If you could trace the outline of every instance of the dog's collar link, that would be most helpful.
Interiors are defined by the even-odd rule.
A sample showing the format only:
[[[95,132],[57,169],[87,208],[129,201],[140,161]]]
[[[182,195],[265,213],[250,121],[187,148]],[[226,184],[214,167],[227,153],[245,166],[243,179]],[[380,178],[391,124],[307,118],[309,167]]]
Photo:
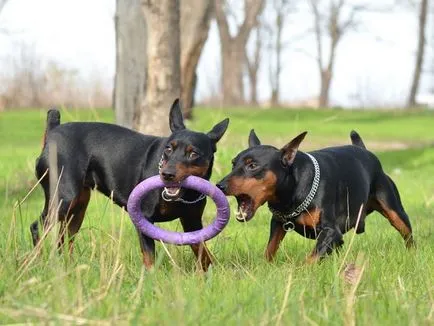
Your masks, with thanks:
[[[269,209],[272,213],[274,217],[283,222],[283,227],[286,232],[294,230],[295,226],[293,219],[298,216],[309,207],[318,189],[320,180],[320,168],[318,163],[316,159],[309,153],[305,153],[311,160],[313,162],[315,173],[313,181],[312,186],[307,196],[303,202],[293,211],[286,212],[282,212],[274,208],[269,205]]]
[[[167,192],[164,188],[161,194],[162,199],[167,202],[181,202],[185,204],[194,204],[206,198],[206,195],[202,194],[196,199],[191,201],[186,200],[180,197],[175,199],[169,198],[171,197],[167,195]],[[163,153],[160,160],[158,164],[158,168],[160,174],[164,161],[164,153]]]

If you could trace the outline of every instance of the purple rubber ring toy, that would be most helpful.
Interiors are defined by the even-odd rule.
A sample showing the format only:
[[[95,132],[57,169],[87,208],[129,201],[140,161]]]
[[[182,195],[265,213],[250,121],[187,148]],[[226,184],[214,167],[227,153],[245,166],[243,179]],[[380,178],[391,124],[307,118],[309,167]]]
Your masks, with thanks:
[[[181,186],[185,188],[193,189],[210,197],[215,203],[217,207],[217,214],[213,222],[201,230],[183,233],[164,230],[155,226],[144,217],[141,211],[141,203],[148,192],[154,189],[161,188],[168,185],[163,182],[158,175],[146,179],[137,185],[130,194],[127,204],[127,210],[133,223],[141,232],[155,240],[160,240],[166,243],[178,245],[187,245],[196,244],[211,239],[221,232],[227,224],[229,220],[230,212],[228,200],[221,190],[207,180],[194,176],[190,176],[181,182]]]

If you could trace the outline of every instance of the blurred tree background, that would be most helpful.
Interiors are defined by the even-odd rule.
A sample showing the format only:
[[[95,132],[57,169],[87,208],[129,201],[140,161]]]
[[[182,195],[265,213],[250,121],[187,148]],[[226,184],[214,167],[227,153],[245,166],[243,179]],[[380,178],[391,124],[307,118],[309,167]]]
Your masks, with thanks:
[[[389,0],[380,2],[371,0],[188,0],[178,1],[136,0],[115,0],[113,18],[115,45],[115,72],[111,83],[104,81],[101,73],[84,80],[78,71],[46,58],[37,51],[37,44],[24,42],[17,45],[13,56],[1,57],[2,64],[0,94],[0,108],[43,107],[55,104],[76,107],[102,107],[113,106],[117,123],[146,133],[167,134],[166,117],[171,103],[176,96],[182,99],[186,119],[194,119],[194,106],[198,104],[214,107],[254,106],[269,107],[310,107],[323,108],[337,106],[346,106],[333,98],[333,93],[340,89],[335,81],[343,71],[337,68],[344,59],[340,54],[342,43],[352,44],[359,49],[360,35],[370,38],[379,44],[377,49],[370,47],[367,56],[380,57],[381,46],[388,43],[387,35],[380,35],[370,27],[381,21],[402,15],[412,18],[414,24],[409,32],[415,47],[406,49],[410,54],[405,62],[395,67],[410,66],[412,71],[403,83],[408,84],[405,99],[386,102],[381,95],[394,88],[388,82],[382,83],[383,90],[369,73],[354,79],[344,79],[345,83],[354,85],[350,99],[353,107],[371,107],[392,106],[412,109],[422,105],[434,105],[434,7],[431,0]],[[21,31],[9,30],[5,13],[13,1],[0,0],[0,33],[3,38],[10,38]],[[292,53],[301,54],[310,59],[303,75],[296,76],[290,68],[297,64]],[[309,96],[297,96],[300,90],[288,87],[288,78],[299,78],[301,84],[317,90]],[[354,52],[354,62],[349,69],[363,64],[363,54]],[[213,64],[204,68],[205,73],[198,74],[198,66],[202,60]],[[208,93],[198,95],[198,84],[208,86]],[[208,42],[218,43],[210,53],[203,50]],[[288,100],[288,96],[300,100]]]

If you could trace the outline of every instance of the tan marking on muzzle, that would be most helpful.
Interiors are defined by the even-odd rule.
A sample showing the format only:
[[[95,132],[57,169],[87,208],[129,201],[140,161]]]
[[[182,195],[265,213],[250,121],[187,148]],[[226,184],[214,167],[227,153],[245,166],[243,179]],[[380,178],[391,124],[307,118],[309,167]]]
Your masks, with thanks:
[[[204,177],[207,173],[209,168],[209,163],[208,161],[202,166],[194,165],[188,166],[182,163],[177,163],[176,166],[176,174],[175,181],[180,181],[191,175],[200,177]]]
[[[232,195],[237,196],[243,194],[245,194],[251,197],[253,201],[253,207],[254,211],[263,204],[268,201],[272,201],[276,200],[276,195],[275,195],[277,179],[276,175],[272,171],[267,171],[263,179],[239,177],[234,176],[229,179],[228,184],[228,189],[227,191],[228,195]]]

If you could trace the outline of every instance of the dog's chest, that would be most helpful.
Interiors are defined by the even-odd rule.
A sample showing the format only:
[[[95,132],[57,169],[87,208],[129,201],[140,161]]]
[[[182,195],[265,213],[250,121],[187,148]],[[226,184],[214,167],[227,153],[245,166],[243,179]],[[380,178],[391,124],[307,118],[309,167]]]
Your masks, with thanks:
[[[157,222],[171,221],[178,218],[185,217],[193,216],[197,215],[198,204],[187,205],[183,203],[179,202],[169,202],[161,200],[158,204],[155,210],[154,219]]]
[[[183,211],[180,204],[175,202],[169,202],[162,200],[160,200],[155,210],[155,215],[154,217],[157,222],[170,221],[180,217],[183,215]]]

